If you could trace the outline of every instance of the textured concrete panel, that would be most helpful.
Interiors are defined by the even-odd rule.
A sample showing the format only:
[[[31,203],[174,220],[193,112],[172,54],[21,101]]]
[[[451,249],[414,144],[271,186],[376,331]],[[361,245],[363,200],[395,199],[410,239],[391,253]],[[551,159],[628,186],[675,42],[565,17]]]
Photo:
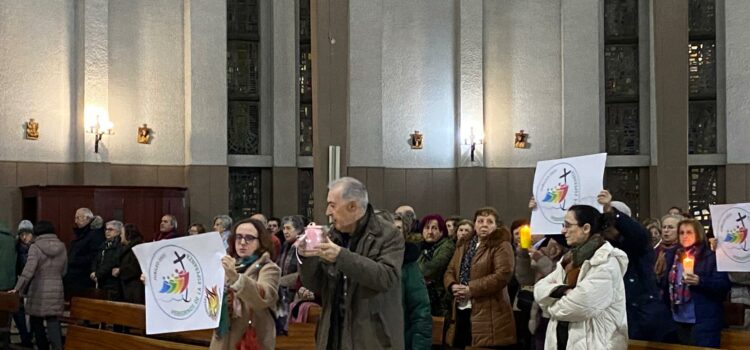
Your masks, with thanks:
[[[278,0],[271,2],[273,17],[273,96],[272,102],[273,130],[273,159],[275,167],[292,167],[296,165],[299,127],[297,123],[297,105],[296,100],[298,95],[297,70],[295,4],[295,0]]]
[[[458,214],[458,200],[456,179],[457,177],[455,169],[432,169],[432,191],[425,194],[425,196],[432,199],[434,211],[446,217]]]
[[[114,164],[111,165],[112,185],[117,186],[159,186],[159,174],[157,166],[137,165],[118,165]]]
[[[511,200],[509,186],[508,187],[509,179],[509,169],[505,168],[486,168],[487,176],[487,201],[488,205],[492,206],[498,210],[501,216],[501,218],[506,219],[506,215],[508,210],[509,204]]]
[[[48,172],[47,175],[47,183],[50,185],[71,185],[75,184],[75,166],[72,164],[55,163],[51,163],[47,165]]]
[[[748,91],[750,91],[750,44],[750,33],[747,29],[750,17],[750,2],[742,0],[725,0],[725,7],[726,16],[725,23],[725,45],[721,46],[717,45],[717,48],[724,48],[726,75],[726,99],[727,163],[750,163],[750,145],[747,141],[747,135],[750,135],[750,123],[747,122],[750,115],[750,99],[748,99]]]
[[[487,196],[487,173],[485,168],[459,168],[457,171],[458,191],[459,215],[472,218],[475,211],[479,208],[488,205]]]
[[[183,166],[157,166],[158,180],[158,186],[177,187],[185,187],[185,171]]]
[[[298,169],[293,167],[284,168],[278,167],[272,168],[273,188],[272,192],[273,196],[272,204],[273,208],[270,214],[279,217],[298,213],[299,196],[298,185]]]
[[[384,181],[384,168],[367,168],[366,174],[367,178],[366,186],[368,191],[369,199],[370,203],[376,208],[389,210],[393,210],[385,206],[385,199],[384,190],[385,186]]]
[[[562,153],[562,134],[561,17],[561,0],[512,0],[508,1],[484,1],[484,89],[485,141],[484,150],[487,167],[534,167],[537,161],[558,158]],[[527,149],[513,149],[514,133],[521,129],[529,134],[528,142],[531,146]]]
[[[31,163],[19,162],[17,165],[17,178],[16,182],[17,186],[43,185],[47,185],[47,165],[44,163]]]
[[[111,163],[125,164],[185,165],[185,141],[183,27],[183,0],[150,1],[146,0],[111,0],[109,4],[109,94],[110,118],[114,124],[116,133],[105,137]],[[153,132],[150,145],[136,143],[137,127],[146,122]],[[216,134],[225,135],[225,131],[214,130]]]
[[[392,169],[386,168],[384,171],[384,182],[385,204],[386,209],[393,211],[399,206],[407,204],[406,191],[406,169]],[[416,215],[421,215],[418,211]]]
[[[383,165],[387,167],[408,168],[446,168],[455,166],[455,91],[457,86],[455,78],[456,1],[419,0],[415,1],[383,0],[383,28],[382,39],[384,43],[382,57],[382,109],[384,133],[382,138],[383,150]],[[424,134],[424,148],[420,150],[411,150],[408,137],[415,129]]]
[[[349,59],[350,63],[349,104],[349,139],[355,141],[350,143],[350,166],[383,167],[383,130],[391,130],[388,125],[383,125],[383,78],[382,74],[383,44],[383,0],[350,0],[350,42]]]
[[[0,162],[0,186],[9,186],[11,187],[16,185],[17,177],[17,163],[13,162]]]
[[[17,161],[70,162],[75,160],[75,104],[71,94],[75,94],[73,71],[75,67],[74,54],[75,41],[74,34],[74,0],[69,0],[55,1],[0,1],[0,79],[0,140],[0,160]],[[36,141],[24,141],[24,123],[33,117],[39,124],[40,138]]]
[[[425,215],[435,213],[434,197],[439,189],[432,187],[432,169],[406,169],[406,203],[412,206],[419,215],[421,217]]]

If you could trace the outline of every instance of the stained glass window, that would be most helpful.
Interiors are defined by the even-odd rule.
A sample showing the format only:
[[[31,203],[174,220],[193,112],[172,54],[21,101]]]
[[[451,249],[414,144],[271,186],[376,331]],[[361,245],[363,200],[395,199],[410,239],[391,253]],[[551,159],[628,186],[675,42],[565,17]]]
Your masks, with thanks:
[[[624,202],[631,210],[632,214],[635,218],[639,218],[640,208],[640,168],[628,167],[613,167],[605,169],[604,187],[609,190],[612,195],[614,200]]]
[[[689,126],[688,141],[690,154],[712,154],[718,152],[717,143],[717,107],[716,103],[717,93],[716,48],[716,17],[715,0],[689,0],[689,45],[688,49],[689,79]]]
[[[228,104],[228,118],[227,122],[228,132],[228,154],[259,155],[260,132],[259,127],[260,86],[259,67],[260,48],[259,41],[259,4],[257,0],[227,0],[227,74]]]
[[[717,112],[715,99],[705,101],[689,101],[689,136],[688,141],[690,154],[710,154],[717,153]]]
[[[299,155],[304,156],[312,156],[313,140],[313,121],[312,78],[311,28],[311,23],[310,0],[299,0],[299,45],[300,52],[299,63],[299,82],[298,80],[300,97],[299,112]]]
[[[638,102],[639,98],[639,60],[638,37],[638,0],[605,0],[604,21],[605,43],[604,50],[605,128],[605,147],[608,154],[617,155],[636,155],[640,153],[640,131]]]
[[[694,166],[689,168],[689,211],[691,215],[702,222],[703,225],[707,227],[710,226],[710,219],[709,204],[717,204],[719,201],[719,196],[718,167],[714,166]]]
[[[313,193],[314,186],[313,169],[300,169],[298,175],[298,180],[299,186],[298,190],[299,196],[299,200],[298,209],[300,214],[305,216],[310,219],[313,217],[313,212],[314,202]]]
[[[261,212],[261,180],[260,169],[229,167],[229,195],[230,215],[235,220],[247,218],[253,214]]]

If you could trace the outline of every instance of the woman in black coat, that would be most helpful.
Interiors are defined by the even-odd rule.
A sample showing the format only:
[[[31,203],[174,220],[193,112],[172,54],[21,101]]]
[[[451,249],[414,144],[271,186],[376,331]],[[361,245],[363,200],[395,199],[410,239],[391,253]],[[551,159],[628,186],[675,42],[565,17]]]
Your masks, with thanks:
[[[122,291],[123,301],[136,304],[145,304],[144,286],[140,279],[142,272],[140,266],[132,248],[144,241],[136,225],[130,224],[124,225],[124,231],[121,237],[121,242],[123,247],[120,256],[120,267],[116,271],[119,277]]]

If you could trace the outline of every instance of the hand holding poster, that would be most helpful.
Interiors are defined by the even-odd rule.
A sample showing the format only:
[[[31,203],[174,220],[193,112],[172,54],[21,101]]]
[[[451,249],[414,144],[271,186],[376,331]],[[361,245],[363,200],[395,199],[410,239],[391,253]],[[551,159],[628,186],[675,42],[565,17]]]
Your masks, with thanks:
[[[218,326],[223,295],[224,273],[220,259],[226,254],[221,237],[216,234],[203,234],[137,245],[133,249],[145,276],[146,316],[146,334],[153,334],[215,328]]]
[[[537,207],[532,211],[531,226],[533,234],[560,234],[566,211],[572,206],[578,204],[584,204],[593,206],[601,211],[602,207],[597,201],[597,197],[603,186],[604,169],[606,161],[606,153],[537,162],[532,191]]]
[[[713,231],[717,242],[716,255],[718,271],[737,272],[750,272],[750,248],[747,243],[748,229],[750,225],[750,203],[744,203],[740,204],[709,205]]]

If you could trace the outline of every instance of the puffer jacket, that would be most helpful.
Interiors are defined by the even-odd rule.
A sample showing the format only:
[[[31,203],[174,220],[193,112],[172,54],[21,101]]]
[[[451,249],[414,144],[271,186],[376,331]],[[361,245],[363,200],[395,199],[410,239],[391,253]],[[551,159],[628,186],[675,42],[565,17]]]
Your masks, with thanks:
[[[550,321],[546,335],[545,350],[557,350],[557,326],[560,321],[569,322],[566,350],[589,349],[628,349],[628,332],[624,283],[623,278],[628,266],[627,255],[607,242],[598,249],[591,258],[582,264],[576,286],[560,299],[552,297],[551,293],[565,281],[565,269],[559,261],[555,270],[537,283],[534,292],[535,298],[541,307],[549,313]]]
[[[27,262],[22,273],[19,277],[14,290],[23,291],[29,285],[26,304],[26,313],[32,316],[44,317],[49,316],[61,316],[64,310],[63,287],[62,279],[67,265],[67,257],[65,245],[61,242],[55,234],[42,234],[37,237],[35,241],[30,247]]]
[[[444,317],[450,305],[451,296],[446,296],[446,291],[443,284],[445,272],[455,252],[455,243],[447,236],[434,243],[433,249],[423,249],[417,260],[418,266],[424,277],[430,299],[431,307],[431,315],[439,317]],[[422,246],[426,245],[423,241]]]
[[[10,290],[16,283],[16,240],[7,231],[0,227],[0,291]]]
[[[482,242],[477,249],[471,263],[469,287],[471,296],[471,330],[472,346],[477,347],[516,344],[516,332],[515,323],[507,287],[512,277],[514,266],[514,254],[512,246],[510,233],[506,228],[501,228],[490,234],[486,242]],[[456,250],[445,274],[444,283],[447,290],[451,290],[451,285],[459,283],[460,266],[463,256],[466,252],[470,241],[464,241]],[[455,310],[455,300],[453,310]]]
[[[430,302],[427,289],[421,272],[416,261],[420,253],[418,245],[412,242],[406,242],[405,247],[404,262],[401,271],[402,293],[402,301],[404,313],[404,322],[405,348],[413,350],[427,350],[431,349],[432,343],[432,319],[430,311]]]

